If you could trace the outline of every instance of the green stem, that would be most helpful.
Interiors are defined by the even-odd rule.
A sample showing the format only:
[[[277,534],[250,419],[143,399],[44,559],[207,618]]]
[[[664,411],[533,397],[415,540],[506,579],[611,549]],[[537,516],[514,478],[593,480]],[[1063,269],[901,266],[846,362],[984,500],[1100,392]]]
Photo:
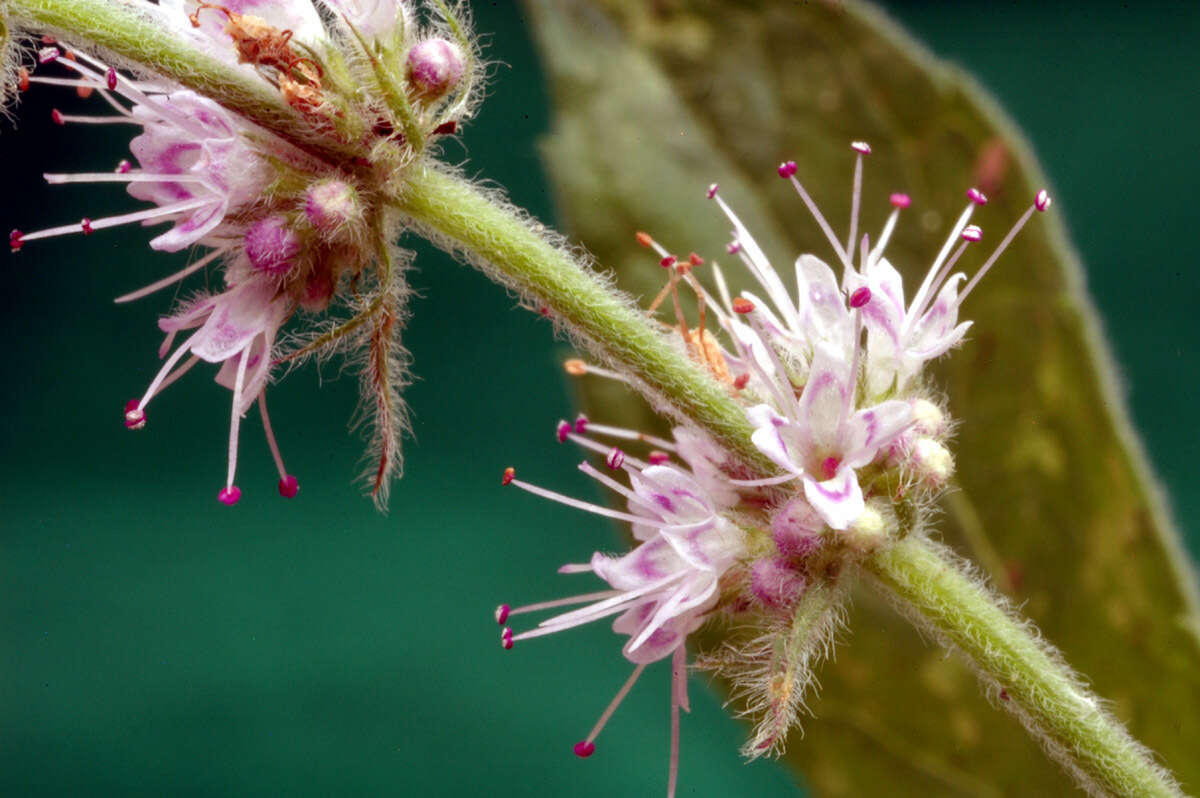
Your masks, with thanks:
[[[153,72],[204,95],[305,150],[327,160],[340,160],[345,154],[335,143],[306,131],[311,129],[300,114],[285,104],[279,94],[271,85],[248,70],[236,68],[198,50],[168,27],[148,16],[134,12],[134,6],[103,0],[5,0],[2,7],[9,19],[23,29],[52,33],[73,44],[90,43],[123,60],[134,62]]]
[[[633,377],[657,405],[666,405],[675,416],[702,425],[727,451],[764,474],[778,470],[750,443],[752,430],[741,407],[733,399],[730,391],[681,353],[634,305],[589,271],[564,249],[557,247],[532,230],[530,223],[513,209],[501,205],[467,181],[428,165],[412,168],[404,195],[395,199],[397,207],[422,226],[430,239],[447,250],[462,253],[485,273],[539,303],[598,356]]]
[[[959,651],[996,692],[998,703],[1013,712],[1044,743],[1046,750],[1095,793],[1124,796],[1182,796],[1173,780],[1101,705],[1051,647],[1042,641],[1030,624],[1018,619],[1005,608],[1004,601],[969,576],[949,551],[925,539],[910,537],[875,554],[866,564],[867,570],[916,620]]]

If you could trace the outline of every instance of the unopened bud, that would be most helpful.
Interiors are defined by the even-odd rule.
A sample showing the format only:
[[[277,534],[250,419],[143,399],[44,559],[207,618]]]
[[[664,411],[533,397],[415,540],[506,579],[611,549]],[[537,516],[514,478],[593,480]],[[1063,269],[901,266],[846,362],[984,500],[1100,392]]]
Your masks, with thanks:
[[[945,432],[946,422],[945,415],[937,405],[925,399],[916,399],[911,403],[913,423],[911,430],[921,436],[930,437],[939,437]]]
[[[291,270],[301,249],[301,243],[298,235],[289,225],[287,219],[281,216],[268,216],[254,223],[247,231],[244,238],[245,252],[255,270],[273,275],[282,275]]]
[[[408,82],[417,95],[424,99],[431,100],[439,98],[454,88],[461,80],[464,70],[464,59],[461,50],[454,44],[444,39],[436,38],[422,41],[410,50],[407,61],[408,67]]]
[[[780,554],[785,557],[801,559],[809,556],[821,546],[822,540],[821,533],[826,523],[804,498],[797,497],[785,504],[772,518],[771,526],[773,539]]]
[[[338,179],[327,179],[312,185],[306,193],[304,208],[305,214],[310,224],[316,229],[327,234],[335,234],[362,215],[357,193],[353,187]]]
[[[770,558],[754,562],[751,573],[751,588],[756,598],[766,606],[774,608],[786,608],[792,606],[800,597],[804,591],[807,581],[803,573],[797,571],[787,559],[779,558]]]
[[[847,531],[847,539],[858,549],[865,552],[876,549],[887,537],[887,526],[882,513],[871,504],[867,504],[862,512]]]
[[[950,451],[940,443],[930,438],[920,438],[913,444],[910,459],[911,468],[923,484],[933,488],[941,487],[954,474],[954,462]]]

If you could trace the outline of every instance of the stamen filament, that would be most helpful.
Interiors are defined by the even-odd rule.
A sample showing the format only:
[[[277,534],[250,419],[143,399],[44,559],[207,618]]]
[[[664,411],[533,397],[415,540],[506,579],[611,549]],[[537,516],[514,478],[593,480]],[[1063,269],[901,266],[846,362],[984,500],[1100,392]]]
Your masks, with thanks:
[[[963,290],[957,299],[960,305],[983,277],[1027,222],[1036,209],[1036,205],[1030,206],[1001,242],[996,249]]]
[[[662,449],[676,451],[676,445],[672,442],[652,435],[629,429],[595,423],[588,420],[585,428],[589,432],[621,439],[641,441]]]
[[[511,480],[511,484],[533,494],[571,507],[618,520],[641,524],[646,522],[645,518],[636,516],[573,498],[514,478]]]
[[[188,201],[168,206],[158,207],[90,221],[88,228],[93,231],[130,223],[174,216],[213,203],[213,199],[208,198]],[[44,238],[73,233],[85,232],[83,224],[77,223],[70,225],[65,225],[21,235],[21,239],[23,243]]]
[[[199,270],[229,250],[224,248],[212,252],[208,254],[181,270],[130,293],[118,297],[113,301],[117,303],[125,303],[141,298],[182,280],[191,274]]]
[[[259,392],[258,402],[265,435],[271,453],[281,479],[286,479],[287,474],[270,420],[267,408],[264,390]]]
[[[531,604],[516,608],[510,608],[507,612],[507,617],[582,603],[590,602],[610,598],[620,593],[615,590],[609,590],[574,596]]]
[[[576,433],[568,433],[565,437],[582,447],[601,454],[608,455],[612,448],[596,441],[593,441]],[[649,464],[626,453],[624,456],[625,463],[639,470],[646,468]]]
[[[817,206],[797,178],[793,175],[788,178],[829,241],[844,267],[850,268],[849,257]]]
[[[975,208],[975,204],[972,200],[960,215],[938,255],[913,299],[901,331],[902,336],[907,333],[915,317],[913,311],[923,305],[933,279],[937,275],[955,243],[959,238],[970,218]]]
[[[609,477],[603,474],[586,462],[579,465],[580,470],[620,495],[653,511],[657,509],[654,505],[640,496],[635,492]],[[644,518],[641,523],[653,524],[656,518]]]
[[[858,226],[858,220],[861,197],[862,174],[863,168],[863,154],[859,151],[856,156],[853,183],[849,233],[845,249],[846,253],[852,253]]]
[[[646,667],[644,663],[636,666],[632,673],[606,708],[586,738],[585,743],[593,743],[616,710],[628,694]]]
[[[229,450],[226,489],[232,491],[237,462],[238,437],[241,415],[239,408],[243,391],[249,353],[247,349],[238,354],[239,358],[234,385],[229,440]]]

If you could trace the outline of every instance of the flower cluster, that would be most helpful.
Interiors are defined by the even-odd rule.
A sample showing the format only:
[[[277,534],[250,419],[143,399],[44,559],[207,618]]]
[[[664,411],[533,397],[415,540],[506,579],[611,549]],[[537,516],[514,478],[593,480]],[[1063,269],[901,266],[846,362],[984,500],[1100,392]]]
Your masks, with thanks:
[[[52,112],[56,124],[129,124],[138,130],[130,142],[131,156],[110,172],[45,175],[50,183],[121,183],[145,208],[30,232],[12,230],[9,243],[14,252],[38,240],[74,233],[89,234],[123,224],[166,225],[149,243],[158,252],[200,252],[183,270],[118,299],[127,302],[178,283],[207,267],[221,265],[224,290],[198,293],[158,324],[167,337],[159,352],[164,364],[143,394],[125,405],[125,425],[132,430],[145,428],[150,400],[202,360],[217,366],[216,381],[233,392],[227,475],[219,500],[233,505],[242,493],[235,481],[239,419],[256,402],[279,473],[279,493],[295,497],[299,482],[284,468],[266,410],[265,390],[276,367],[340,351],[357,354],[376,456],[367,472],[372,494],[381,505],[400,462],[399,440],[407,421],[397,390],[404,384],[407,356],[399,342],[407,290],[403,275],[408,256],[392,246],[404,222],[388,205],[409,169],[472,113],[479,66],[464,24],[441,3],[426,25],[418,25],[411,3],[394,0],[323,0],[324,15],[308,0],[228,0],[223,4],[185,0],[165,0],[137,11],[199,53],[221,62],[292,109],[294,135],[265,128],[208,97],[147,71],[126,73],[103,61],[87,44],[42,39],[34,67],[20,70],[19,86],[67,86],[108,111],[97,116]],[[347,314],[340,319],[323,316],[333,307]]]
[[[858,142],[849,237],[841,243],[796,177],[796,163],[783,163],[777,172],[791,182],[825,233],[843,270],[840,279],[829,265],[809,253],[796,259],[794,296],[714,184],[707,192],[734,228],[728,253],[738,258],[757,287],[733,297],[719,265],[712,263],[715,295],[697,279],[701,256],[677,257],[644,232],[637,240],[656,252],[669,280],[650,306],[651,313],[671,295],[684,355],[704,365],[744,406],[753,445],[780,473],[752,476],[737,459],[687,427],[674,430],[674,441],[587,421],[560,422],[557,436],[603,454],[608,469],[626,474],[628,487],[585,462],[579,468],[625,499],[627,511],[589,504],[518,480],[510,467],[502,480],[532,493],[629,524],[636,546],[620,558],[596,553],[587,564],[562,566],[563,573],[590,572],[609,584],[609,590],[497,611],[503,647],[614,615],[613,631],[628,638],[622,653],[636,668],[575,753],[584,758],[594,753],[594,740],[648,662],[673,658],[672,739],[668,796],[675,794],[681,708],[686,709],[687,638],[708,620],[727,614],[739,629],[758,629],[744,647],[729,645],[701,657],[700,664],[730,675],[759,723],[744,752],[752,757],[779,750],[795,721],[816,660],[828,647],[839,616],[840,574],[898,533],[900,517],[909,529],[953,473],[953,461],[945,443],[951,425],[922,378],[923,366],[961,342],[971,323],[958,321],[959,306],[1034,212],[1046,210],[1051,200],[1043,191],[969,282],[953,269],[969,245],[982,239],[981,228],[969,224],[973,211],[988,200],[977,188],[967,191],[968,202],[911,301],[906,304],[900,275],[883,254],[908,196],[892,194],[892,212],[874,245],[865,234],[855,249],[865,143]],[[505,624],[514,615],[584,603],[518,634]],[[638,441],[653,448],[643,461],[594,439],[596,435]],[[682,284],[694,291],[701,321],[694,328],[686,321],[678,293]],[[626,380],[620,373],[571,359],[567,373]],[[718,320],[718,335],[705,326],[709,313]]]

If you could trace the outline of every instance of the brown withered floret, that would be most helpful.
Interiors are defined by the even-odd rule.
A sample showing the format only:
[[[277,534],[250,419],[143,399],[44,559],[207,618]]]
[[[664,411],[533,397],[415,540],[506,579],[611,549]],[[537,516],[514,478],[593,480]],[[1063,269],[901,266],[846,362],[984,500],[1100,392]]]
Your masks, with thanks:
[[[202,2],[188,18],[194,27],[199,27],[199,12],[209,9],[223,13],[227,19],[225,31],[233,40],[240,62],[278,71],[277,82],[285,102],[303,112],[313,112],[323,101],[321,81],[324,70],[312,59],[297,54],[291,47],[292,31],[276,29],[260,17],[240,14],[220,5]]]

